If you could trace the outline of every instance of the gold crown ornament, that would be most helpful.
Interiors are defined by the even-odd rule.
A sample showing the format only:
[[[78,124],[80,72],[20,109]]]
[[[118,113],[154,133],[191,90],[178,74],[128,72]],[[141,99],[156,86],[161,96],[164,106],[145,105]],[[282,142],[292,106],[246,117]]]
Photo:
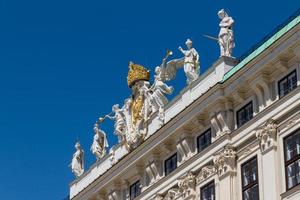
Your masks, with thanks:
[[[146,69],[146,68],[141,65],[135,64],[132,62],[130,62],[129,65],[129,69],[127,78],[128,86],[131,87],[135,84],[134,83],[140,80],[150,81],[150,71]]]

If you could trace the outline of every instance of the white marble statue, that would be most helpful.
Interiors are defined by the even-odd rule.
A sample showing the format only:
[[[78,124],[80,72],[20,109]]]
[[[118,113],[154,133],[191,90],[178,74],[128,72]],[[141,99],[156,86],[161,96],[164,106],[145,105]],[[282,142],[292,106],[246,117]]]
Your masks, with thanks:
[[[133,129],[132,123],[131,108],[132,100],[131,98],[127,98],[124,102],[124,105],[121,109],[118,104],[113,105],[112,110],[114,114],[114,116],[106,115],[105,117],[115,121],[114,129],[114,133],[118,136],[119,143],[126,143],[126,141],[130,141],[131,134],[134,130]]]
[[[159,111],[160,118],[163,118],[164,114],[164,108],[168,101],[167,97],[164,95],[171,94],[173,91],[173,87],[171,86],[169,86],[165,83],[164,82],[162,75],[162,71],[161,67],[157,66],[155,69],[155,74],[156,72],[154,84],[151,86],[149,90],[152,91],[151,98],[154,108]]]
[[[116,114],[113,116],[108,115],[104,116],[112,120],[115,120],[115,124],[114,126],[115,130],[114,132],[118,137],[120,143],[122,141],[126,131],[126,122],[124,112],[124,108],[119,108],[119,106],[120,105],[116,104],[114,106],[113,104],[112,111]]]
[[[153,103],[152,91],[150,89],[149,83],[145,83],[140,89],[140,94],[144,96],[144,104],[142,113],[143,113],[144,122],[148,121],[152,114],[156,112],[156,108],[154,104]]]
[[[164,71],[166,65],[166,61],[169,55],[173,54],[172,53],[171,51],[167,51],[167,55],[163,60],[161,66],[157,66],[155,69],[155,78],[154,83],[150,86],[150,82],[144,82],[144,84],[139,88],[139,92],[144,98],[143,109],[141,113],[143,113],[143,119],[144,117],[143,123],[145,123],[151,118],[152,114],[156,113],[158,110],[159,117],[162,122],[163,122],[164,118],[164,108],[167,103],[168,103],[168,99],[166,97],[167,94],[171,94],[173,92],[173,88],[172,86],[168,86],[165,82],[166,78]]]
[[[99,128],[99,125],[96,123],[94,126],[94,135],[93,142],[91,148],[92,153],[96,156],[97,160],[100,160],[106,153],[106,148],[108,147],[108,143],[106,135],[104,131]],[[104,119],[102,118],[100,118],[100,123],[103,122]]]
[[[231,57],[232,55],[232,51],[235,46],[234,39],[233,26],[234,22],[233,18],[228,15],[223,8],[218,13],[218,15],[221,20],[220,24],[219,22],[220,30],[218,40],[220,47],[220,56],[224,56]]]
[[[192,47],[192,42],[189,38],[188,40],[187,38],[186,45],[188,49],[187,50],[183,50],[182,47],[179,47],[179,49],[184,55],[184,71],[186,75],[187,79],[187,84],[189,84],[196,80],[198,78],[199,74],[200,65],[199,64],[199,55],[196,50]]]
[[[83,174],[84,170],[84,151],[82,150],[79,142],[77,142],[75,146],[76,150],[76,151],[73,155],[72,161],[71,163],[71,167],[73,174],[77,177],[81,176]]]
[[[126,129],[124,138],[123,140],[125,143],[126,144],[130,146],[129,143],[134,143],[135,140],[137,136],[136,137],[137,131],[134,129],[136,128],[133,124],[132,114],[131,109],[133,100],[130,98],[126,98],[128,99],[125,99],[123,108],[124,112],[125,120],[125,125]]]

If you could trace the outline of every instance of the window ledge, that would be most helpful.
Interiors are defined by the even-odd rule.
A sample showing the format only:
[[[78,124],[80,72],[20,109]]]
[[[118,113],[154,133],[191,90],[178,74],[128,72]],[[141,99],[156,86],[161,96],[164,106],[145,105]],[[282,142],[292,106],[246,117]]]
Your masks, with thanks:
[[[298,185],[285,192],[280,195],[282,199],[283,199],[295,194],[300,193],[300,184],[298,184]]]

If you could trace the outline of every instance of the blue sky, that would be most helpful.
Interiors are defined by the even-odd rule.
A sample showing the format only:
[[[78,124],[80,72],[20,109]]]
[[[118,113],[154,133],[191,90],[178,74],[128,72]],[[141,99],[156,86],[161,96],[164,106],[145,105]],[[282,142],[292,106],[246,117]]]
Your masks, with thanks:
[[[174,58],[181,56],[177,49],[179,45],[183,46],[186,39],[191,38],[200,55],[202,72],[206,69],[218,58],[219,52],[218,46],[214,42],[202,37],[202,34],[218,35],[218,21],[216,12],[224,7],[236,22],[234,29],[236,41],[234,55],[238,57],[267,34],[299,8],[299,1],[264,1],[260,0],[244,1],[219,1],[215,0],[205,1],[194,0],[186,1],[108,1],[26,0],[0,0],[0,159],[0,199],[11,200],[60,200],[67,196],[69,184],[74,178],[68,167],[74,150],[74,145],[78,136],[86,153],[86,164],[88,168],[95,159],[89,150],[93,136],[93,124],[100,116],[110,112],[112,104],[122,102],[130,93],[126,81],[129,60],[145,65],[153,71],[155,66],[159,64],[167,49],[174,50]],[[185,86],[185,78],[182,70],[176,80],[168,84],[175,86],[175,95]],[[112,135],[113,122],[106,122],[104,127],[111,145],[116,142],[116,137]]]

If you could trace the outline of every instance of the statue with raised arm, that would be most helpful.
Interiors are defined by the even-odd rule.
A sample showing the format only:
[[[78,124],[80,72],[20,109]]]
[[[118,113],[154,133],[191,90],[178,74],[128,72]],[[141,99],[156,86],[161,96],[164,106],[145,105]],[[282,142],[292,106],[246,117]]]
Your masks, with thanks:
[[[224,56],[231,57],[232,55],[232,51],[235,46],[234,39],[233,26],[234,22],[233,18],[228,15],[223,8],[218,12],[218,16],[221,20],[219,24],[220,28],[219,37],[218,35],[218,40],[220,47],[220,56]]]
[[[114,132],[118,137],[120,143],[122,141],[126,131],[126,124],[124,112],[124,108],[120,108],[119,105],[120,104],[116,104],[112,106],[112,111],[116,114],[113,116],[108,115],[104,116],[112,120],[115,120],[115,123],[114,128],[115,128]]]
[[[183,53],[184,57],[184,71],[186,75],[187,79],[187,84],[190,84],[198,78],[199,74],[200,65],[199,64],[199,55],[196,50],[192,47],[192,42],[189,38],[188,40],[187,38],[186,45],[188,49],[187,50],[183,50],[182,47],[179,47],[179,50]]]
[[[106,135],[104,131],[102,130],[101,129],[97,123],[95,123],[94,128],[94,135],[93,142],[91,148],[92,153],[96,156],[97,161],[101,159],[106,153],[106,148],[108,147],[108,143]],[[103,122],[104,119],[102,118],[100,118],[100,123]]]
[[[164,118],[164,106],[168,103],[168,99],[166,97],[167,94],[171,94],[173,91],[173,87],[170,87],[164,82],[169,74],[166,71],[166,61],[168,57],[168,56],[172,55],[172,51],[167,51],[167,54],[163,61],[161,65],[156,67],[155,70],[155,74],[156,72],[154,83],[149,88],[149,82],[145,82],[143,86],[139,88],[140,94],[140,95],[144,96],[144,104],[142,112],[144,117],[144,122],[148,122],[147,121],[152,115],[153,114],[158,111],[159,117],[162,122]]]
[[[159,115],[161,119],[164,117],[164,107],[168,102],[168,100],[166,96],[167,94],[171,94],[173,91],[173,87],[171,86],[169,86],[165,83],[164,82],[162,75],[162,68],[158,66],[155,69],[155,74],[156,72],[154,84],[152,85],[150,89],[152,92],[152,99],[154,107],[159,111]]]
[[[73,174],[77,177],[81,176],[83,174],[84,170],[84,152],[81,148],[81,146],[79,142],[77,142],[75,146],[76,151],[73,155],[72,161],[71,163],[71,167]]]

